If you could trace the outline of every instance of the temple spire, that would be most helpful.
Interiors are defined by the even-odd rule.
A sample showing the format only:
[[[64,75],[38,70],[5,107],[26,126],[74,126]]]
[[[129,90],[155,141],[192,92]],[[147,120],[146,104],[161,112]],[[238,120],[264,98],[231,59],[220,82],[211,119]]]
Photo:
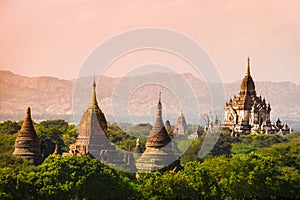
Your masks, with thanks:
[[[24,121],[21,128],[22,132],[27,132],[25,133],[29,132],[32,133],[30,132],[35,132],[34,129],[33,123],[31,117],[31,111],[30,107],[27,107],[26,109],[26,113]]]
[[[247,62],[247,67],[246,72],[246,76],[250,76],[250,59],[248,55]]]
[[[161,90],[159,93],[159,100],[158,104],[162,105],[161,104]]]
[[[89,108],[96,108],[97,106],[96,90],[95,76],[93,81],[92,88],[92,96],[90,102]]]
[[[161,120],[162,116],[162,113],[161,108],[162,110],[161,97],[161,92],[159,92],[159,99],[157,107],[156,120],[157,121],[161,122],[160,121],[162,122],[162,118]]]
[[[30,107],[27,107],[26,112],[26,117],[31,117],[31,111]]]

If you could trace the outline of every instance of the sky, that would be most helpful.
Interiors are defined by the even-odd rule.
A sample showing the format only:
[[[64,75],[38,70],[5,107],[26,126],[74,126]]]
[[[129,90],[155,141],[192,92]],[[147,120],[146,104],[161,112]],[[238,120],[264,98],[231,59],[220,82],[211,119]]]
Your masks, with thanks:
[[[9,70],[15,73],[27,76],[53,76],[63,79],[72,79],[76,78],[84,61],[97,46],[115,35],[134,29],[146,27],[154,27],[173,30],[185,35],[197,42],[205,51],[215,65],[224,82],[230,82],[240,80],[244,77],[247,55],[251,57],[251,72],[255,81],[289,81],[300,85],[300,1],[296,0],[263,0],[244,1],[236,0],[213,0],[209,1],[193,0],[109,0],[28,0],[24,1],[14,0],[0,0],[0,66],[2,70]],[[175,70],[181,73],[188,72],[187,64],[172,55],[155,51],[145,50],[126,55],[118,59],[104,74],[110,76],[121,76],[135,66],[150,62],[168,65],[176,65]]]

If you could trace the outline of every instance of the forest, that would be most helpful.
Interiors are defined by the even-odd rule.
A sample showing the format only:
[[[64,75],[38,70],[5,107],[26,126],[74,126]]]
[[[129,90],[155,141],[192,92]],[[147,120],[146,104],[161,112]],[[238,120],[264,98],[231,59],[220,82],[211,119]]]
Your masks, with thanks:
[[[0,123],[0,199],[300,199],[300,132],[286,135],[261,134],[231,137],[227,130],[223,130],[218,142],[206,157],[200,159],[198,154],[205,136],[204,132],[200,138],[193,141],[185,153],[180,157],[181,169],[177,171],[173,170],[164,172],[160,172],[133,174],[118,171],[107,166],[90,156],[69,156],[51,155],[57,143],[61,152],[67,152],[70,144],[75,142],[78,132],[76,127],[63,120],[48,120],[33,124],[40,139],[42,154],[45,159],[41,165],[35,166],[29,161],[13,156],[14,144],[17,134],[21,127],[22,121],[17,122],[7,121]],[[122,131],[116,124],[108,124],[108,138],[117,146],[126,150],[132,150],[135,145],[135,133],[147,135],[152,126],[148,124],[142,124],[131,129],[132,133]],[[145,147],[145,137],[141,141],[143,150]],[[183,144],[178,143],[178,148]]]

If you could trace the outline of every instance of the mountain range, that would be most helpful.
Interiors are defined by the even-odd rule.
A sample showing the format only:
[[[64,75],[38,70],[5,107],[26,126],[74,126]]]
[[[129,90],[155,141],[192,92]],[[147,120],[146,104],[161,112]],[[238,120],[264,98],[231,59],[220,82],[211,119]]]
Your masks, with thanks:
[[[212,110],[222,118],[223,108],[226,102],[239,92],[240,81],[229,83],[210,83],[205,81],[190,74],[163,73],[158,72],[156,73],[118,78],[102,76],[95,77],[97,85],[96,89],[99,106],[105,114],[109,121],[137,123],[148,122],[152,124],[155,116],[155,112],[160,90],[163,108],[163,115],[164,119],[169,119],[173,125],[182,110],[188,123],[200,123],[201,119],[201,113],[207,113]],[[72,80],[64,80],[52,77],[27,77],[15,74],[9,71],[0,70],[0,120],[20,120],[24,118],[26,106],[30,106],[32,110],[33,119],[37,121],[48,119],[54,119],[61,118],[71,122],[78,123],[83,111],[88,108],[92,87],[93,77],[89,77]],[[271,115],[273,123],[279,116],[282,122],[288,122],[296,129],[300,130],[300,85],[289,82],[256,82],[255,84],[257,93],[270,102],[272,110]]]

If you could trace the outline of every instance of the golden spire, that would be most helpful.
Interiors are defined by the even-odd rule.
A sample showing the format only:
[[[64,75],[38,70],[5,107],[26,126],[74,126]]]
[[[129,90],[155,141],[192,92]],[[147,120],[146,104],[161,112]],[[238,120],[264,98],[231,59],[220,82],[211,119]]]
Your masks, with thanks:
[[[246,76],[250,76],[250,59],[248,55],[247,63]]]

